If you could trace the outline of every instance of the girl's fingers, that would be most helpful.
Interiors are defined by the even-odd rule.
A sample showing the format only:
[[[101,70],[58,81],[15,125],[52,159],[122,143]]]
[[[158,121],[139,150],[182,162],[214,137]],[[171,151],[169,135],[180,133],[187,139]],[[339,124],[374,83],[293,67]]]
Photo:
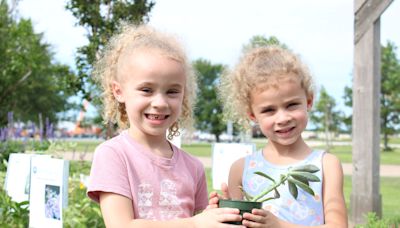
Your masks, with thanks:
[[[248,222],[252,222],[264,224],[266,222],[266,218],[265,213],[259,213],[262,215],[257,215],[253,213],[254,214],[250,213],[244,213],[243,216],[244,219],[250,221]]]
[[[259,215],[265,217],[268,215],[268,211],[261,209],[253,209],[252,212],[252,214],[257,215]]]
[[[212,205],[208,205],[205,209],[206,210],[217,208],[218,208],[218,205],[214,204],[210,204]]]
[[[209,205],[216,204],[217,205],[219,201],[218,197],[212,197],[214,198],[210,198],[209,201]]]
[[[230,198],[227,184],[226,183],[222,183],[221,186],[222,198],[224,199],[228,199]]]

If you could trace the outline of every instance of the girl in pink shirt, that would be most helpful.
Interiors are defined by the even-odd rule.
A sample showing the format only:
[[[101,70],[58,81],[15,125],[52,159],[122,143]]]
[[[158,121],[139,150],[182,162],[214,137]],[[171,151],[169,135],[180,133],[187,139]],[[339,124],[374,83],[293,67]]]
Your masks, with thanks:
[[[125,25],[120,33],[113,37],[95,66],[94,75],[103,88],[104,118],[106,122],[117,123],[122,130],[119,135],[103,143],[96,148],[91,170],[88,196],[100,204],[104,221],[107,227],[227,227],[232,225],[220,223],[227,221],[239,221],[241,218],[237,209],[209,209],[199,214],[208,205],[206,181],[203,166],[198,160],[173,145],[167,140],[179,135],[179,127],[188,127],[192,120],[192,107],[196,91],[196,80],[186,56],[183,50],[175,38],[156,31],[148,26],[137,26]]]

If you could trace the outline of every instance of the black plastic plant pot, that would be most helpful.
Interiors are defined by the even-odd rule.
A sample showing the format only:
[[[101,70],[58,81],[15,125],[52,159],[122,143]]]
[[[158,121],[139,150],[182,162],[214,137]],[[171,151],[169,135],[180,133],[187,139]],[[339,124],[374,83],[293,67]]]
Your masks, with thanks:
[[[242,215],[246,212],[251,213],[252,209],[261,209],[262,205],[262,202],[255,202],[239,200],[228,200],[220,199],[219,202],[219,207],[222,208],[236,208],[240,210],[240,215]],[[240,225],[243,223],[240,221],[238,222],[225,222],[229,224],[235,224]]]

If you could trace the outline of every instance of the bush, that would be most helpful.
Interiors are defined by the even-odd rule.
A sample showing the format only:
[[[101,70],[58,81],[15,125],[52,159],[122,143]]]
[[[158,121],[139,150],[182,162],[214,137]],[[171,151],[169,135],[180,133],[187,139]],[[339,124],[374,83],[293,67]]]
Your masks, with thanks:
[[[94,227],[92,228],[101,227],[105,227],[101,212],[99,205],[90,199],[86,195],[86,188],[82,182],[80,182],[79,177],[75,174],[73,174],[69,182],[69,193],[68,191],[69,198],[68,207],[64,209],[63,223],[64,227],[84,228],[89,227]]]
[[[23,153],[25,150],[25,146],[23,142],[22,141],[6,140],[8,141],[4,141],[0,142],[0,171],[6,171],[6,163],[8,162],[9,156],[12,153]]]
[[[24,201],[20,203],[15,202],[11,200],[11,199],[3,189],[0,189],[0,227],[10,227],[17,228],[22,227],[20,228],[28,227],[29,217],[28,201]]]
[[[376,213],[371,212],[369,213],[368,213],[366,217],[367,219],[367,224],[363,225],[357,225],[356,228],[391,228],[391,227],[395,228],[399,227],[400,223],[400,219],[389,219],[391,220],[383,219],[379,219]]]

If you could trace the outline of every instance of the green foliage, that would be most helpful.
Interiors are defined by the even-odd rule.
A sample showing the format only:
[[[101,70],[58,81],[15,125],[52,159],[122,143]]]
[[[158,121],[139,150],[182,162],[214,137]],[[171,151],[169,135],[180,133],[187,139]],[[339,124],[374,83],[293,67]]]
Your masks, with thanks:
[[[265,46],[274,45],[280,46],[286,49],[288,48],[286,44],[280,42],[277,37],[273,36],[271,36],[268,38],[262,35],[255,35],[250,39],[249,43],[244,45],[242,48],[242,52],[245,53],[250,50],[254,48]]]
[[[11,200],[11,199],[3,189],[1,187],[0,192],[0,227],[6,227],[21,228],[28,227],[29,217],[29,210],[27,207],[29,203],[28,201],[24,201],[20,203],[15,202]]]
[[[207,60],[199,59],[194,61],[193,65],[198,75],[199,88],[198,99],[196,106],[195,112],[196,128],[203,131],[209,132],[215,135],[218,143],[219,141],[219,136],[227,129],[226,124],[223,119],[222,105],[219,99],[217,99],[217,91],[218,81],[220,77],[224,70],[224,66],[220,64],[213,64]]]
[[[294,198],[297,199],[298,193],[298,188],[300,188],[311,195],[315,195],[314,191],[309,187],[309,182],[320,182],[320,179],[312,173],[318,172],[319,168],[314,165],[308,164],[309,165],[304,165],[290,168],[287,172],[281,175],[279,180],[274,179],[268,175],[262,172],[255,172],[254,174],[258,175],[267,179],[273,183],[266,189],[257,195],[252,197],[241,188],[241,190],[246,200],[250,201],[259,202],[263,202],[279,198],[280,196],[279,191],[276,189],[281,185],[287,182],[289,191]],[[274,196],[269,197],[265,198],[266,195],[274,190]]]
[[[68,66],[59,64],[54,61],[50,46],[43,41],[43,35],[34,32],[31,21],[23,18],[17,20],[12,17],[7,5],[7,1],[2,0],[0,3],[0,100],[0,126],[4,126],[7,122],[7,113],[12,110],[16,119],[24,122],[31,121],[38,123],[39,122],[37,114],[40,113],[45,117],[49,118],[50,122],[55,122],[58,113],[66,110],[70,107],[66,99],[73,93],[68,86],[70,80],[74,80],[75,76]]]
[[[9,157],[11,153],[23,153],[25,150],[25,144],[20,141],[16,141],[6,140],[8,141],[4,141],[0,142],[0,171],[6,171],[7,167],[6,165],[8,161]]]
[[[313,123],[317,130],[321,130],[325,132],[326,136],[326,144],[327,148],[331,148],[331,139],[330,134],[339,132],[340,128],[343,118],[342,112],[335,110],[336,102],[334,98],[329,95],[324,87],[321,87],[319,96],[310,114],[310,121]]]
[[[380,113],[381,133],[383,134],[384,146],[384,151],[391,150],[388,144],[389,140],[389,136],[396,134],[400,129],[400,93],[397,91],[400,86],[400,62],[396,55],[397,48],[394,43],[388,42],[386,46],[381,46],[381,77],[380,100]],[[352,88],[345,86],[345,92],[344,97],[346,106],[352,107],[353,102],[352,97]],[[348,116],[345,123],[349,126],[351,126],[351,120],[352,116]]]
[[[121,21],[124,21],[137,24],[149,21],[147,15],[155,4],[153,1],[142,0],[138,1],[99,0],[94,0],[89,2],[82,0],[69,0],[66,5],[66,9],[70,10],[77,19],[78,20],[77,25],[84,27],[87,31],[88,44],[77,49],[76,66],[78,70],[78,80],[70,82],[70,86],[74,89],[76,93],[81,92],[84,98],[92,102],[92,98],[96,97],[94,93],[98,92],[97,88],[90,76],[92,67],[98,55],[112,35],[113,33],[117,31]]]
[[[99,205],[87,197],[86,193],[87,189],[80,181],[77,173],[73,173],[70,179],[69,184],[69,193],[68,191],[69,198],[68,207],[63,210],[63,226],[68,228],[69,227],[73,228],[100,227],[105,227],[101,212]]]
[[[397,91],[400,87],[400,63],[396,55],[396,51],[397,47],[392,43],[388,42],[386,47],[382,47],[381,64],[381,94],[380,98],[381,110],[381,128],[383,133],[384,139],[384,150],[390,150],[388,143],[388,136],[396,134],[400,129],[400,93]]]
[[[368,213],[366,217],[367,221],[368,222],[364,225],[358,225],[354,227],[359,228],[383,228],[394,227],[398,227],[400,224],[400,219],[392,221],[394,220],[379,219],[377,215],[375,213],[371,212],[369,213]]]

